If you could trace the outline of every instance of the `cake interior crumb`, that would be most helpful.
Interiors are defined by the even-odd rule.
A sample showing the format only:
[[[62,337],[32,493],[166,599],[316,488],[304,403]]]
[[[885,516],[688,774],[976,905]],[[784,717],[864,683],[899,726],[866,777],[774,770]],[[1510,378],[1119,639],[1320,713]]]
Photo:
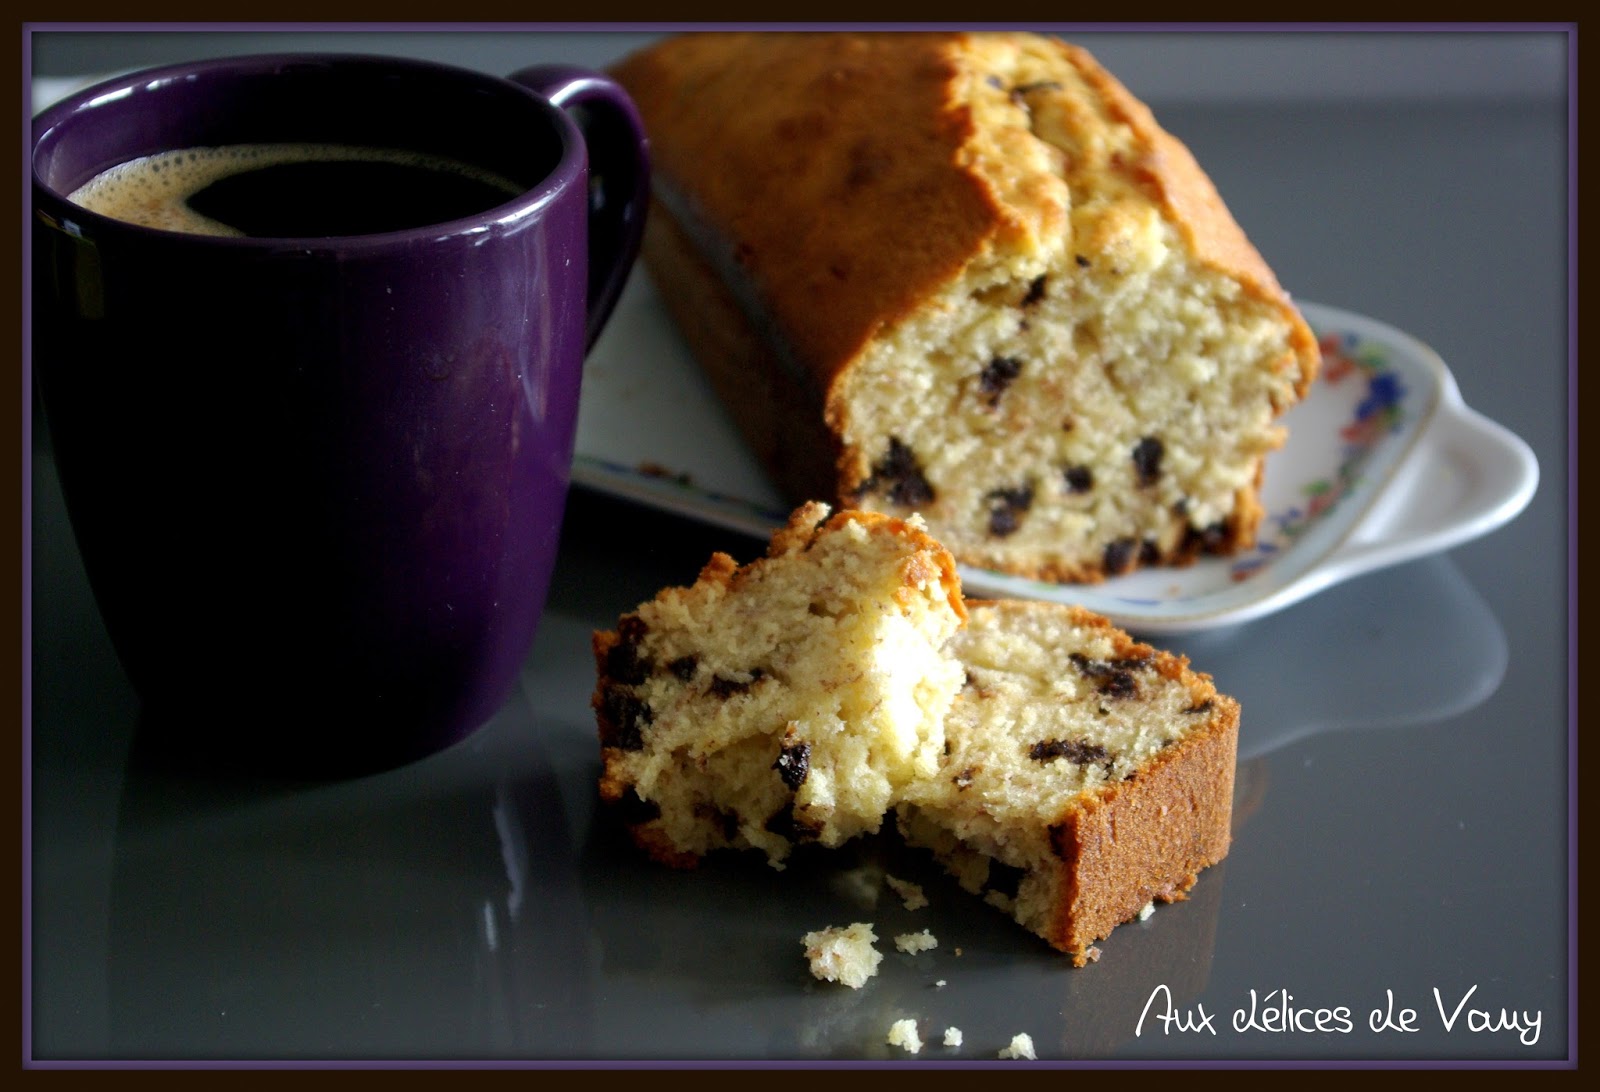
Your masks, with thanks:
[[[802,940],[811,972],[819,980],[839,982],[854,989],[860,989],[869,978],[877,974],[882,955],[875,947],[876,935],[870,923],[857,922],[845,927],[832,926],[806,934]]]
[[[902,900],[906,909],[912,911],[923,908],[929,905],[923,890],[919,885],[885,873],[884,881]]]
[[[960,1028],[952,1026],[945,1029],[943,1040],[943,1045],[950,1047],[960,1047],[963,1042],[963,1034]]]
[[[998,1052],[998,1057],[1004,1059],[1019,1059],[1036,1060],[1036,1054],[1031,1036],[1026,1033],[1019,1033],[1012,1038],[1010,1045]]]
[[[938,946],[937,938],[933,936],[929,930],[925,929],[917,933],[900,934],[894,937],[894,943],[897,949],[905,953],[914,954],[933,949]]]
[[[886,1040],[889,1045],[900,1047],[909,1053],[914,1054],[919,1053],[923,1045],[914,1019],[907,1018],[895,1021],[891,1026]]]

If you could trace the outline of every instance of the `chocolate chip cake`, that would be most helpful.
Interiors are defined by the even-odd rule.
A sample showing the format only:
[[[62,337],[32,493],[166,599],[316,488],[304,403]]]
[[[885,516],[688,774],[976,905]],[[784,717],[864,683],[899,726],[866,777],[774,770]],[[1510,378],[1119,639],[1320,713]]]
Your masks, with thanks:
[[[1146,565],[1187,563],[1203,552],[1230,553],[1254,541],[1265,456],[1285,438],[1277,417],[1304,394],[1319,364],[1315,338],[1188,150],[1082,48],[1030,33],[685,33],[624,60],[614,71],[639,106],[651,138],[655,195],[644,257],[678,325],[751,444],[790,496],[904,516],[916,511],[961,563],[1050,580],[1091,581]]]
[[[937,774],[911,783],[897,809],[898,827],[910,843],[930,849],[965,889],[979,894],[1082,965],[1095,955],[1090,946],[1153,902],[1181,900],[1201,870],[1221,859],[1228,850],[1239,708],[1183,660],[1136,642],[1097,614],[1051,603],[1003,601],[969,603],[969,623],[951,640],[950,651],[964,666],[965,682],[944,725],[944,749]]]
[[[909,782],[935,774],[943,747],[943,723],[963,672],[942,650],[966,615],[951,554],[924,532],[919,521],[862,512],[838,512],[813,502],[800,507],[772,540],[766,556],[742,567],[725,554],[714,555],[692,586],[666,589],[593,639],[599,679],[593,697],[602,748],[601,798],[616,804],[636,843],[662,862],[686,867],[718,848],[758,848],[779,868],[797,843],[832,845],[880,826],[894,801]]]

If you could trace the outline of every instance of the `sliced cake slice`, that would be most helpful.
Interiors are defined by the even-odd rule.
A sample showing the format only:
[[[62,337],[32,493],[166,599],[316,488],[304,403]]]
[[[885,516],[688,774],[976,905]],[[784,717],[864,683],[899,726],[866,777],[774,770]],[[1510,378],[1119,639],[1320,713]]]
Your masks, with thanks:
[[[1202,869],[1225,857],[1229,844],[1239,705],[1217,691],[1209,677],[1190,670],[1186,659],[1146,647],[1093,612],[1048,602],[969,602],[969,624],[951,640],[950,651],[965,667],[965,683],[946,722],[939,772],[907,787],[896,821],[908,842],[931,850],[964,888],[980,895],[1082,965],[1095,956],[1090,946],[1154,901],[1182,900]]]
[[[692,586],[667,589],[593,638],[599,679],[593,696],[602,748],[601,797],[619,806],[636,842],[658,860],[683,867],[718,848],[755,848],[779,868],[797,842],[838,843],[879,828],[904,786],[935,774],[943,747],[943,720],[963,679],[961,666],[941,651],[966,618],[958,577],[949,551],[925,533],[920,521],[859,512],[832,513],[826,504],[801,506],[773,539],[766,556],[741,568],[726,554],[715,554]]]

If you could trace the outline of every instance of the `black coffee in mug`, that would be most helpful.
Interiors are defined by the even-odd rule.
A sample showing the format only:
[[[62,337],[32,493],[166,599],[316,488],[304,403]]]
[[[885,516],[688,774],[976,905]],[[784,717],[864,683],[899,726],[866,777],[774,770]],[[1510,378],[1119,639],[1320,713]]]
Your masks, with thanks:
[[[69,196],[72,201],[100,214],[139,225],[194,234],[270,238],[307,238],[372,234],[422,227],[477,215],[515,198],[524,188],[489,171],[443,157],[401,150],[312,143],[284,143],[180,149],[132,160],[100,173]]]

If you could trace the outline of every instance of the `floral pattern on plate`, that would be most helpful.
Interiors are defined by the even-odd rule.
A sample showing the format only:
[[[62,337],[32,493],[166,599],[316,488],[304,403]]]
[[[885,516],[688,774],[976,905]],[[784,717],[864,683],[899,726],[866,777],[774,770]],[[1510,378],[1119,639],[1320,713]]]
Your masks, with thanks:
[[[1399,433],[1407,418],[1407,387],[1393,369],[1383,345],[1363,341],[1352,332],[1334,332],[1320,337],[1323,364],[1317,382],[1328,388],[1358,383],[1364,395],[1356,402],[1349,420],[1337,430],[1343,445],[1341,460],[1330,475],[1315,477],[1298,487],[1305,501],[1267,515],[1254,550],[1232,564],[1230,576],[1235,581],[1247,580],[1276,554],[1291,547],[1298,538],[1360,485],[1365,467],[1375,447],[1386,438]]]

